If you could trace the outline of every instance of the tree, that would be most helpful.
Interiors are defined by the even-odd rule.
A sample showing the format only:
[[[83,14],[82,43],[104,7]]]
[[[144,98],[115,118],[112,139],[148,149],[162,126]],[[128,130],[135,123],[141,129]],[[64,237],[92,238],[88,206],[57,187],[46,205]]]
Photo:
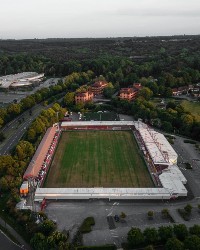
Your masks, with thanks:
[[[173,127],[170,122],[166,121],[163,121],[162,124],[162,129],[167,132],[172,132],[173,131]]]
[[[34,106],[36,102],[35,101],[34,97],[33,96],[29,96],[21,100],[22,107],[24,111],[25,110],[28,109]]]
[[[192,206],[189,204],[187,204],[184,208],[185,212],[189,215],[190,215],[192,210]]]
[[[184,250],[184,246],[182,242],[179,240],[175,238],[172,238],[168,239],[168,240],[165,246],[165,250]]]
[[[33,248],[33,249],[38,250],[42,250],[46,249],[46,240],[45,236],[41,233],[36,233],[36,235],[35,233],[33,237],[30,242],[30,243]]]
[[[64,245],[67,241],[67,237],[63,234],[57,231],[53,232],[47,239],[47,242],[49,249],[55,249],[60,245],[62,244],[60,243],[64,243]]]
[[[192,250],[200,250],[200,239],[197,235],[194,235],[187,237],[184,242],[185,249]]]
[[[187,228],[184,224],[180,224],[178,225],[174,225],[174,233],[178,239],[182,241],[188,236],[188,232]]]
[[[47,236],[51,234],[55,229],[55,225],[53,221],[46,219],[48,220],[46,220],[41,224],[40,229],[43,234]]]
[[[128,243],[132,246],[138,246],[144,243],[144,237],[140,229],[138,228],[132,228],[128,233],[128,238],[127,236]]]
[[[156,229],[154,228],[146,228],[143,233],[145,240],[148,244],[153,244],[157,243],[158,239],[158,233]]]
[[[173,228],[170,226],[161,226],[160,228],[159,226],[158,233],[160,238],[162,242],[166,242],[168,239],[173,237]]]
[[[171,109],[175,109],[176,107],[176,103],[173,101],[169,101],[166,106],[166,109],[171,108]]]
[[[63,99],[63,103],[67,106],[72,106],[74,103],[74,99],[75,93],[73,92],[68,92]]]
[[[34,152],[34,148],[32,144],[30,142],[26,141],[20,141],[17,145],[15,149],[15,156],[20,160],[24,160],[28,159],[32,156]]]
[[[113,85],[110,81],[107,85],[107,86],[103,91],[103,95],[107,98],[111,98],[114,93],[115,90]]]
[[[20,114],[21,110],[21,105],[19,104],[10,104],[7,109],[8,114],[12,115],[10,116],[15,116],[19,114]]]
[[[190,234],[195,235],[199,237],[200,237],[200,225],[196,225],[195,223],[195,225],[189,228],[189,230]]]
[[[169,210],[167,209],[162,209],[161,213],[163,218],[165,218],[165,219],[169,217]]]
[[[36,137],[36,132],[33,128],[29,128],[31,129],[28,129],[27,133],[27,137],[28,141],[33,142],[35,141]]]
[[[147,87],[142,88],[139,92],[138,95],[138,96],[142,96],[145,100],[151,100],[149,99],[153,96],[153,92]]]

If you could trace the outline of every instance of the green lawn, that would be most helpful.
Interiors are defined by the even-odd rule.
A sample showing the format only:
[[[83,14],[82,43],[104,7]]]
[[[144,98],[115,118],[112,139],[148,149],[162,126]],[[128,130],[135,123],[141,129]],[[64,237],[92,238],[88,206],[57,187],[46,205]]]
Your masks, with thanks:
[[[150,175],[142,157],[139,155],[138,148],[133,135],[131,131],[77,131],[73,132],[63,132],[48,175],[44,187],[152,187],[153,185]]]
[[[185,100],[181,102],[181,104],[186,110],[190,112],[195,116],[198,121],[200,121],[200,102],[190,102]]]

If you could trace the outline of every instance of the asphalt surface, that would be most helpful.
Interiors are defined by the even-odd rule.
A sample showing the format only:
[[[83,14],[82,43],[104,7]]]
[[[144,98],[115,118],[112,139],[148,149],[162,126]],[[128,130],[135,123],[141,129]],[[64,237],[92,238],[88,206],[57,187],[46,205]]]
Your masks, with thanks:
[[[163,208],[167,208],[176,224],[182,223],[189,227],[195,224],[200,224],[200,215],[198,207],[200,203],[200,161],[194,160],[195,159],[200,159],[200,151],[197,150],[193,144],[184,143],[184,139],[176,135],[173,146],[178,154],[178,165],[183,174],[187,177],[188,183],[189,194],[187,198],[179,199],[175,201],[115,201],[101,200],[79,201],[53,201],[49,202],[46,208],[46,212],[49,218],[57,222],[58,228],[60,231],[65,230],[69,230],[71,240],[84,219],[89,216],[93,216],[95,220],[95,224],[92,228],[91,232],[83,235],[83,241],[85,245],[90,245],[115,244],[119,248],[121,247],[121,243],[127,241],[127,234],[131,227],[139,227],[142,231],[147,227],[153,227],[157,228],[163,225],[165,226],[173,224],[171,220],[162,218],[161,211]],[[177,211],[178,208],[182,208],[188,203],[193,206],[192,215],[190,221],[184,221]],[[120,215],[122,211],[127,215],[125,219],[118,222],[114,222],[114,215]],[[154,216],[153,220],[148,220],[147,213],[150,210],[154,211]],[[184,162],[189,162],[193,168],[192,170],[186,170]],[[127,116],[120,116],[121,119],[127,120]]]
[[[3,250],[16,250],[23,249],[17,245],[10,240],[0,229],[0,249]]]
[[[10,150],[15,146],[24,134],[35,118],[40,114],[42,110],[47,109],[53,105],[54,104],[49,104],[48,106],[44,106],[40,104],[36,104],[31,110],[32,110],[32,115],[29,114],[29,110],[26,111],[22,114],[13,120],[1,129],[0,132],[3,132],[6,137],[6,139],[2,142],[0,144],[0,155],[6,155],[10,154]],[[62,98],[58,100],[58,101],[62,100]],[[20,124],[19,122],[20,120]]]
[[[6,92],[0,92],[0,103],[4,104],[8,104],[13,102],[15,99],[18,102],[22,99],[30,95],[35,93],[36,91],[41,89],[45,87],[50,87],[52,85],[56,85],[58,81],[61,78],[52,78],[48,79],[44,82],[39,85],[39,86],[34,88],[33,90],[29,91],[17,91],[19,90],[14,91],[10,91],[5,93]]]
[[[2,132],[6,135],[6,139],[1,143],[0,144],[0,155],[4,155],[9,154],[11,149],[16,145],[26,131],[27,129],[33,121],[40,113],[43,109],[46,109],[50,106],[45,107],[40,104],[39,104],[32,108],[32,113],[31,117],[29,114],[29,110],[26,111],[21,115],[15,119],[13,120],[2,129],[1,132]],[[19,120],[22,120],[22,117],[27,118],[20,124],[19,125]]]

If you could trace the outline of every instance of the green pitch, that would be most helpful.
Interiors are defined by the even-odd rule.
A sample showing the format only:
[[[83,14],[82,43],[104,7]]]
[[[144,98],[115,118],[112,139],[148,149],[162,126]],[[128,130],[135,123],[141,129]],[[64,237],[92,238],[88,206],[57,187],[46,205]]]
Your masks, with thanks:
[[[77,131],[73,132],[63,132],[50,169],[44,187],[153,187],[153,184],[147,168],[142,158],[139,154],[137,145],[134,137],[131,131]]]

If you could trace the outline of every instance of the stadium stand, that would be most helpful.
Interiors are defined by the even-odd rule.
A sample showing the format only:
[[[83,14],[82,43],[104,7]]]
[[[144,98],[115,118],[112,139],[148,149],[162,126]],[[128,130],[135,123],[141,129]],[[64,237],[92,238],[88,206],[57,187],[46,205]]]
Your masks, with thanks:
[[[34,155],[23,177],[24,180],[28,180],[30,178],[35,178],[39,177],[39,171],[40,171],[43,164],[44,164],[47,159],[48,161],[48,163],[53,154],[53,151],[51,151],[51,154],[49,154],[48,153],[50,149],[52,143],[55,138],[57,130],[57,127],[50,127],[46,132]],[[48,154],[49,155],[51,156],[49,158]],[[48,157],[49,159],[46,158]]]

